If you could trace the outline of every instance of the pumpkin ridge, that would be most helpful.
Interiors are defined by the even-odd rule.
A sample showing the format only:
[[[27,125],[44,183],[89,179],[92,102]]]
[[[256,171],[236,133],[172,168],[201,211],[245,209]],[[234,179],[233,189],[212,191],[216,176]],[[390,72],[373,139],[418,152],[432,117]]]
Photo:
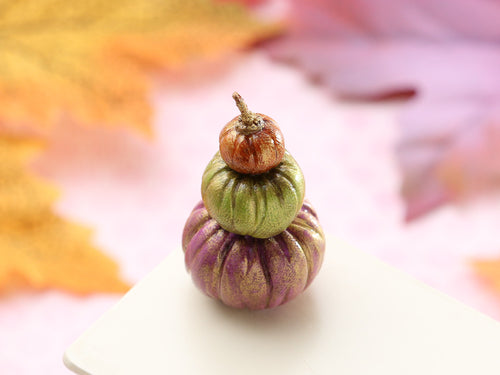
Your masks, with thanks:
[[[283,252],[282,247],[283,241],[281,237],[281,243],[278,239],[282,235],[277,235],[266,240],[265,245],[265,251],[268,267],[271,263],[271,254],[277,254],[281,252],[284,256],[289,264],[289,257]],[[275,307],[281,305],[284,301],[285,294],[280,289],[280,285],[278,280],[278,288],[272,279],[272,290],[267,308],[271,307]],[[271,273],[271,276],[275,276],[281,281],[281,276],[275,269],[274,273]]]
[[[289,188],[288,190],[294,195],[297,205],[300,203],[300,198],[298,194],[298,190],[297,189],[290,180],[284,174],[278,173],[277,173],[274,179],[275,180],[286,181],[282,183],[288,183]],[[276,181],[276,185],[278,186],[281,184]],[[300,209],[300,205],[298,209],[299,211]],[[281,186],[280,189],[281,191]]]
[[[279,171],[278,174],[287,180],[293,187],[296,192],[300,191],[299,186],[297,186],[297,182],[295,179],[291,178],[289,174],[285,171],[287,170],[281,170],[283,171]],[[301,174],[302,174],[300,170],[297,171]],[[297,198],[299,199],[298,195]]]
[[[227,126],[227,123],[226,125],[223,129],[219,136],[219,142],[229,134],[233,129],[231,126]]]
[[[284,195],[282,190],[275,178],[274,178],[267,176],[266,177],[268,183],[276,193],[276,195],[279,201],[281,206],[283,206],[285,202]]]
[[[291,255],[290,250],[288,244],[284,238],[282,233],[278,234],[280,235],[275,236],[275,238],[280,247],[280,248],[288,262],[292,261],[291,260]]]
[[[196,242],[197,237],[200,236],[206,236],[206,231],[211,235],[213,235],[219,228],[220,230],[220,225],[217,224],[219,223],[212,223],[211,220],[206,220],[200,227],[198,231],[194,233],[192,237],[189,240],[187,246],[187,250],[191,246],[193,242]],[[197,249],[198,248],[202,246],[206,241],[206,238],[200,242],[196,244]],[[207,231],[206,227],[207,228],[211,228],[209,227],[213,226],[213,228]]]
[[[316,211],[311,204],[309,200],[305,199],[304,200],[302,206],[301,212],[302,216],[312,215],[315,219],[319,221],[319,219],[318,215]]]
[[[291,232],[295,231],[294,235],[296,238],[303,239],[303,243],[307,245],[306,249],[308,253],[308,257],[311,261],[311,267],[314,267],[310,271],[313,275],[311,279],[308,278],[306,287],[310,285],[314,276],[318,273],[320,268],[323,261],[325,241],[324,238],[324,233],[320,226],[318,221],[318,227],[312,227],[311,225],[312,232],[306,228],[299,225],[293,225],[289,227]],[[308,241],[317,235],[320,241]],[[313,260],[317,257],[317,261]]]
[[[248,148],[251,152],[251,156],[253,157],[253,161],[254,165],[258,165],[259,157],[257,150],[253,147],[254,143],[253,140],[254,134],[251,134],[250,136],[246,138],[246,141],[248,145]],[[249,163],[249,160],[246,161]]]
[[[307,215],[307,217],[304,217],[298,214],[293,223],[293,225],[299,228],[303,229],[307,231],[310,229],[308,228],[314,229],[314,233],[315,232],[319,234],[321,233],[319,222],[317,218],[311,215]]]
[[[261,194],[264,208],[264,213],[268,211],[267,198],[265,192],[264,192],[267,187],[266,186],[261,179],[257,179],[259,180],[256,180],[259,185],[260,189],[256,190],[255,193],[257,194]],[[261,216],[260,221],[253,232],[253,235],[259,232],[265,221],[266,217],[266,215],[261,213]],[[258,191],[259,193],[256,192]],[[256,216],[257,218],[257,213]]]
[[[277,161],[279,157],[278,156],[278,150],[276,142],[274,137],[270,137],[271,140],[273,144],[273,146],[275,153],[275,158]]]
[[[319,220],[316,210],[314,209],[308,200],[304,200],[303,204],[304,208],[304,213],[308,213],[312,215],[318,220]]]
[[[227,259],[229,254],[237,240],[239,236],[231,232],[227,232],[226,238],[222,246],[219,256],[221,260],[220,265],[217,270],[213,270],[216,272],[217,284],[217,290],[219,295],[222,295],[222,275],[225,265]]]
[[[203,234],[206,238],[197,246],[196,247],[194,252],[190,258],[191,258],[190,265],[192,265],[203,248],[203,247],[211,237],[220,230],[224,230],[219,226],[221,225],[215,225],[213,231],[209,231],[210,235]],[[185,252],[186,257],[188,253],[192,243],[192,241],[196,235],[203,232],[202,230],[205,225],[211,224],[209,220],[189,242],[186,253]]]
[[[255,228],[258,226],[259,220],[259,213],[260,203],[257,195],[258,193],[258,189],[252,188],[254,189],[249,189],[250,194],[251,198],[254,203],[255,210],[254,215],[254,223],[253,227]]]
[[[235,218],[236,214],[236,194],[239,187],[241,185],[242,179],[241,177],[237,177],[233,184],[232,188],[230,192],[231,202],[231,208],[232,212],[231,219],[231,225],[234,227]]]
[[[273,286],[272,279],[266,254],[265,241],[261,240],[262,241],[255,241],[258,254],[258,258],[266,280],[266,283],[269,287],[268,296],[266,304],[267,308],[268,307],[271,299],[273,290]]]
[[[299,294],[307,287],[309,278],[310,277],[311,269],[309,265],[309,261],[307,255],[304,251],[303,247],[297,237],[287,229],[281,235],[282,239],[286,244],[287,248],[292,249],[290,252],[290,259],[289,263],[292,268],[294,268],[293,265],[292,260],[293,256],[303,258],[304,258],[305,262],[306,272],[306,277],[305,282]],[[291,294],[294,290],[296,286],[288,286],[286,294],[284,296],[283,301],[285,302],[289,300]],[[292,256],[292,251],[295,255]],[[292,295],[291,299],[295,298]]]
[[[208,187],[215,177],[221,173],[226,171],[226,166],[221,166],[218,170],[213,173],[207,181],[206,179],[205,185]]]
[[[238,135],[236,138],[235,144],[232,150],[231,159],[234,160],[235,156],[236,153],[241,145],[245,140],[245,137],[242,135],[238,134]]]
[[[233,183],[234,186],[234,181],[231,179],[229,178],[225,180],[223,185],[221,189],[221,191],[225,191],[225,190],[230,183]],[[219,203],[218,201],[219,205],[221,200],[222,201],[224,198],[225,197],[221,194],[219,197]],[[208,187],[207,185],[207,189],[208,191]]]
[[[294,220],[293,225],[299,228],[308,231],[306,230],[310,230],[309,229],[307,224],[300,221],[305,221],[303,222],[307,221],[303,219],[296,220],[298,219]],[[320,233],[316,230],[316,226],[313,227],[311,226],[314,230],[315,232],[319,234]]]
[[[191,218],[194,214],[198,214],[198,211],[202,211],[201,216],[199,220],[197,220],[196,225],[192,228],[185,227],[182,237],[182,245],[184,253],[185,253],[191,241],[194,237],[200,230],[204,226],[209,222],[211,218],[206,209],[204,215],[202,209],[203,211],[204,205],[201,209],[194,209],[191,214]]]
[[[305,227],[309,226],[319,233],[321,229],[320,230],[321,226],[317,217],[311,214],[302,211],[297,215],[295,220],[297,225],[301,224],[307,226]]]
[[[306,252],[304,248],[309,246],[303,246],[299,236],[298,235],[293,233],[293,227],[294,223],[287,228],[286,232],[288,232],[296,244],[299,250],[303,255],[306,260],[307,268],[307,273],[306,284],[304,288],[304,289],[309,285],[310,281],[311,273],[313,269],[313,262],[311,254],[311,251]]]

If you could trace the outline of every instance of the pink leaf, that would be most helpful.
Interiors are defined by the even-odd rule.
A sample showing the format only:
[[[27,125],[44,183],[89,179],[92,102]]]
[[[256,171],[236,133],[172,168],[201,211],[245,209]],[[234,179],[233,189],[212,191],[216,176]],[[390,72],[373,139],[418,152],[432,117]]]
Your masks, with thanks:
[[[411,220],[447,202],[456,201],[499,188],[500,186],[500,3],[486,0],[424,0],[417,2],[406,0],[354,0],[350,1],[294,0],[291,7],[289,34],[268,46],[270,53],[277,59],[294,62],[342,96],[366,99],[377,99],[399,94],[416,93],[400,115],[400,138],[397,154],[403,178],[402,192],[407,204],[407,219]]]

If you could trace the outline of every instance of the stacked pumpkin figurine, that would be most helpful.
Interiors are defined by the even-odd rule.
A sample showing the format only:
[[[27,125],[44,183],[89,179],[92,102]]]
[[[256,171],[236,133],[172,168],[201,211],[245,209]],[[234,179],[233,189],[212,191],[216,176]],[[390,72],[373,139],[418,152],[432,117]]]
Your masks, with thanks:
[[[324,235],[315,212],[309,202],[304,201],[305,185],[303,174],[297,163],[285,148],[282,134],[274,120],[265,115],[251,112],[237,92],[232,95],[241,113],[227,124],[222,130],[219,137],[219,150],[205,169],[202,180],[202,201],[194,208],[185,225],[182,242],[187,270],[191,273],[194,282],[205,294],[235,308],[263,309],[277,306],[290,301],[307,288],[317,274],[322,264],[325,246]]]

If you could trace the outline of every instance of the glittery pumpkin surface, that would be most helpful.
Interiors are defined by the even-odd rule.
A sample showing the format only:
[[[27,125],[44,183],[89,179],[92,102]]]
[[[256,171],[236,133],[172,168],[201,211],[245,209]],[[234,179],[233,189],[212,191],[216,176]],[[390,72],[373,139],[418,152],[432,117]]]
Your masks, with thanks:
[[[268,116],[261,114],[257,114],[261,119],[264,127],[259,131],[254,133],[246,134],[239,129],[240,123],[240,116],[236,117],[227,124],[222,130],[219,136],[220,147],[219,148],[221,156],[232,169],[240,173],[253,174],[263,173],[279,165],[285,153],[285,148],[283,136],[279,128],[274,120]]]
[[[282,161],[279,165],[268,172],[257,175],[245,175],[236,172],[227,166],[218,151],[206,168],[202,180],[202,195],[203,201],[210,215],[226,230],[238,234],[261,238],[271,237],[285,230],[294,219],[303,203],[305,191],[305,182],[301,169],[287,150]]]
[[[322,263],[325,247],[324,235],[315,212],[309,203],[305,202],[296,218],[286,230],[274,237],[262,239],[234,234],[223,229],[208,213],[201,201],[193,210],[185,225],[183,236],[183,245],[186,267],[191,273],[193,280],[197,287],[210,297],[221,300],[224,304],[238,308],[261,309],[276,307],[293,299],[306,289],[317,274]]]

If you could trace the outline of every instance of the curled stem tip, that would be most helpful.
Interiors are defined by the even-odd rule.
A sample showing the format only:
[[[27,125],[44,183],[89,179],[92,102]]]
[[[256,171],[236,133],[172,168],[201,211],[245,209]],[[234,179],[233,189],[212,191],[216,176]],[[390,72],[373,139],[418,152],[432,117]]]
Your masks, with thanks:
[[[243,116],[244,115],[250,113],[250,112],[246,104],[240,94],[236,92],[234,92],[232,96],[235,101],[237,106]]]
[[[263,120],[261,116],[249,110],[246,104],[240,94],[235,91],[232,96],[235,101],[237,106],[241,113],[240,120],[243,126],[242,126],[241,130],[246,133],[250,134],[256,132],[260,130],[264,127]]]

